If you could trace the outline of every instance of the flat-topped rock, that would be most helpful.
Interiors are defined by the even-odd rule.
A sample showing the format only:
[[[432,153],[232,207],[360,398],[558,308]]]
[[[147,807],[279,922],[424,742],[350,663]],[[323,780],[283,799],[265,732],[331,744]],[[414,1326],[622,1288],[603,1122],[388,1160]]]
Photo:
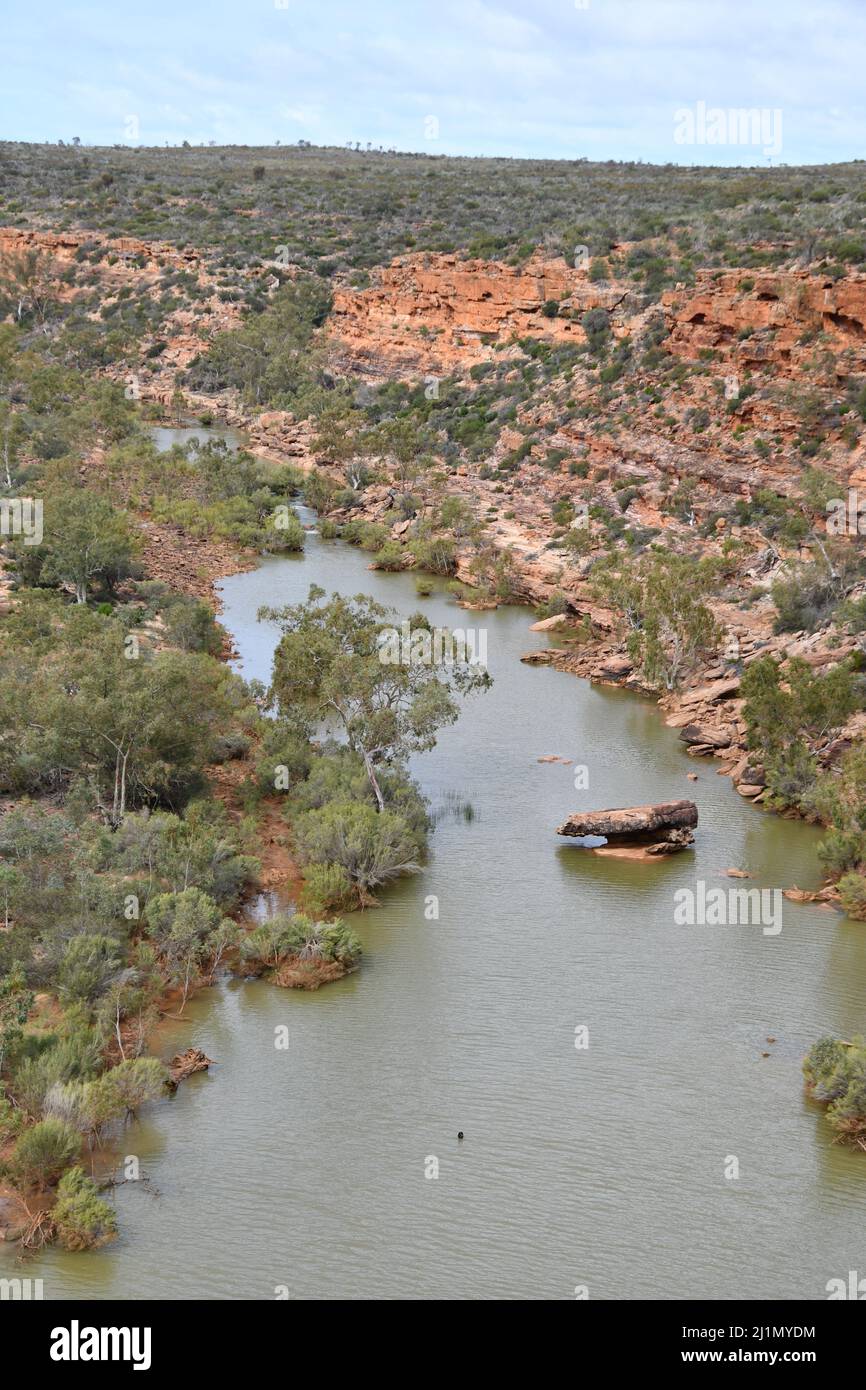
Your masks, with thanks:
[[[679,800],[664,803],[624,808],[612,808],[572,814],[557,830],[558,835],[579,838],[604,838],[610,847],[641,846],[649,853],[661,854],[674,852],[692,843],[694,839],[692,832],[698,821],[698,809],[693,801]]]
[[[740,678],[737,674],[727,678],[715,681],[691,691],[687,691],[681,696],[680,703],[684,706],[690,707],[702,704],[707,704],[736,695],[740,687]]]

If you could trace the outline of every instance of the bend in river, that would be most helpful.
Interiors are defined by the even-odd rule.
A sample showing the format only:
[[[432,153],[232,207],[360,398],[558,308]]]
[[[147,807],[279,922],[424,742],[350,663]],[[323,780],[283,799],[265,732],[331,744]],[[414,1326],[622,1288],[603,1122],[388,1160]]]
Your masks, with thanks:
[[[651,704],[518,659],[533,643],[527,610],[463,613],[441,591],[419,600],[411,576],[371,572],[364,552],[310,535],[305,557],[272,558],[218,586],[243,675],[268,681],[277,630],[255,620],[258,607],[300,601],[312,582],[348,594],[369,593],[406,615],[420,608],[440,625],[486,627],[493,689],[466,702],[459,720],[413,768],[438,818],[424,872],[385,892],[381,906],[355,918],[366,951],[360,972],[310,995],[234,980],[199,994],[163,1045],[200,1045],[218,1063],[126,1130],[120,1153],[136,1153],[159,1196],[132,1182],[117,1189],[121,1237],[112,1246],[82,1256],[50,1249],[28,1265],[50,1298],[273,1298],[281,1285],[295,1298],[572,1298],[579,1284],[594,1298],[823,1298],[827,1280],[861,1264],[866,1197],[866,1156],[835,1146],[821,1111],[801,1097],[800,1060],[823,1032],[846,1036],[862,1027],[866,931],[827,910],[785,903],[783,931],[773,938],[754,926],[676,926],[673,892],[737,866],[753,875],[748,887],[816,886],[815,831],[744,805],[711,760],[693,764]],[[673,799],[693,795],[701,813],[695,850],[650,865],[600,859],[556,839],[554,828],[573,810]],[[589,790],[574,791],[574,766],[536,761],[556,753],[588,768]],[[289,1050],[274,1047],[275,1028],[289,1027]],[[725,1180],[728,1156],[739,1159],[739,1180]],[[589,1048],[574,1046],[581,1025],[589,1029]],[[440,1176],[426,1180],[425,1165],[435,1155]]]

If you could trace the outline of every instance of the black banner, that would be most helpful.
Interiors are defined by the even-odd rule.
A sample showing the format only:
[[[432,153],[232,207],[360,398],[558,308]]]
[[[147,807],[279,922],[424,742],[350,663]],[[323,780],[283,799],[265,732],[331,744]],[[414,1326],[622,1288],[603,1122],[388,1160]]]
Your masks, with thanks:
[[[312,1304],[305,1301],[302,1314],[287,1301],[255,1302],[233,1301],[224,1314],[215,1316],[215,1305],[195,1302],[58,1303],[10,1300],[0,1303],[0,1340],[20,1346],[32,1371],[62,1381],[72,1374],[95,1376],[102,1370],[145,1374],[227,1372],[233,1364],[249,1363],[258,1348],[287,1347],[289,1337],[314,1335],[319,1318]],[[576,1302],[557,1326],[569,1335],[580,1337],[596,1363],[601,1355],[613,1371],[636,1369],[665,1372],[674,1368],[804,1366],[826,1373],[850,1363],[851,1333],[861,1326],[860,1317],[837,1304],[854,1298],[811,1303],[751,1302]],[[329,1326],[348,1317],[343,1304],[338,1314],[333,1301],[324,1301],[321,1308]],[[453,1372],[456,1350],[443,1348],[443,1368]],[[376,1319],[371,1300],[360,1300],[366,1322]],[[425,1352],[425,1370],[430,1370],[429,1351]],[[329,1337],[327,1358],[332,1359],[332,1342]]]

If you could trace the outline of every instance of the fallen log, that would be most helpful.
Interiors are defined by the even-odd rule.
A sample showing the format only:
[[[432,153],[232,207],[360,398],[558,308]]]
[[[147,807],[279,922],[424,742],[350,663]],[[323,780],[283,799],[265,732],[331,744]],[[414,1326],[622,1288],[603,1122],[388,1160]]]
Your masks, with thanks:
[[[582,839],[602,837],[610,847],[634,846],[643,848],[647,854],[663,854],[675,852],[694,842],[693,830],[699,821],[696,804],[686,799],[672,802],[625,808],[614,808],[573,814],[556,830],[559,835]]]
[[[169,1064],[169,1077],[166,1084],[170,1090],[175,1091],[181,1081],[198,1072],[208,1069],[213,1063],[200,1048],[189,1048],[184,1053],[176,1055]]]

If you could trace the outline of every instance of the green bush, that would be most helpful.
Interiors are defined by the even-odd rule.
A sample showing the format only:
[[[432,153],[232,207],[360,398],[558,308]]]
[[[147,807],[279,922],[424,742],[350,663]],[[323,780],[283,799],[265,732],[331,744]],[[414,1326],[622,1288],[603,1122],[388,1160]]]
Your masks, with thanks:
[[[271,553],[297,553],[303,551],[305,542],[305,530],[296,513],[285,505],[281,504],[267,517],[264,529],[264,549]]]
[[[58,1240],[63,1247],[71,1251],[99,1248],[115,1237],[117,1230],[117,1218],[111,1206],[99,1197],[96,1185],[77,1165],[64,1173],[58,1185],[57,1200],[52,1213]]]
[[[118,1103],[128,1116],[134,1116],[145,1102],[158,1099],[164,1094],[169,1073],[163,1063],[151,1056],[125,1059],[106,1073],[102,1079],[112,1092]]]
[[[812,632],[827,618],[839,602],[838,585],[825,566],[817,564],[803,565],[796,574],[784,580],[777,580],[772,587],[772,598],[777,610],[777,618],[773,629],[778,633],[803,630]]]
[[[410,549],[419,568],[440,576],[448,576],[454,573],[456,566],[456,543],[451,537],[439,536],[423,539],[417,539],[411,543]]]
[[[856,920],[866,921],[866,876],[860,873],[848,872],[839,880],[838,887],[842,904],[848,916]]]
[[[278,970],[283,965],[294,962],[339,962],[345,965],[352,965],[361,956],[361,946],[356,934],[339,919],[331,922],[313,920],[303,914],[278,914],[262,923],[243,939],[241,945],[241,960],[258,972],[264,969]]]
[[[336,863],[311,863],[306,866],[304,873],[304,899],[312,911],[319,913],[344,909],[351,906],[354,898],[353,886],[345,867]]]
[[[87,1080],[97,1074],[101,1061],[100,1039],[94,1030],[82,1030],[62,1039],[51,1039],[36,1056],[24,1056],[15,1069],[12,1078],[12,1086],[16,1097],[29,1114],[36,1116],[40,1113],[47,1093],[53,1086],[75,1080]]]
[[[861,1146],[866,1142],[866,1041],[860,1036],[855,1036],[848,1045],[828,1037],[822,1038],[812,1047],[803,1064],[808,1091],[815,1099],[828,1104],[827,1118],[840,1137]]]
[[[386,810],[377,813],[375,806],[354,802],[335,802],[305,813],[298,818],[295,828],[296,842],[302,863],[335,864],[341,867],[357,892],[360,902],[371,902],[372,890],[395,878],[418,870],[418,844],[405,819],[397,813]]]
[[[785,748],[777,752],[767,763],[767,787],[777,807],[801,806],[816,781],[818,773],[817,761],[805,742],[799,738],[794,740]]]
[[[58,971],[57,982],[60,995],[71,1002],[92,1004],[104,993],[112,979],[117,973],[121,964],[121,947],[117,941],[108,936],[83,934],[71,939],[67,944]]]
[[[866,851],[866,835],[862,832],[832,828],[819,844],[817,851],[819,859],[828,873],[835,877],[854,869],[863,858]]]
[[[838,1099],[846,1091],[846,1081],[845,1070],[848,1058],[848,1049],[840,1042],[830,1037],[823,1037],[813,1045],[803,1063],[803,1072],[810,1092],[817,1100],[828,1102]]]
[[[17,1183],[25,1189],[33,1187],[41,1189],[55,1181],[77,1156],[81,1146],[81,1137],[78,1131],[66,1122],[53,1118],[40,1121],[23,1132],[17,1140],[12,1153],[10,1168]]]

